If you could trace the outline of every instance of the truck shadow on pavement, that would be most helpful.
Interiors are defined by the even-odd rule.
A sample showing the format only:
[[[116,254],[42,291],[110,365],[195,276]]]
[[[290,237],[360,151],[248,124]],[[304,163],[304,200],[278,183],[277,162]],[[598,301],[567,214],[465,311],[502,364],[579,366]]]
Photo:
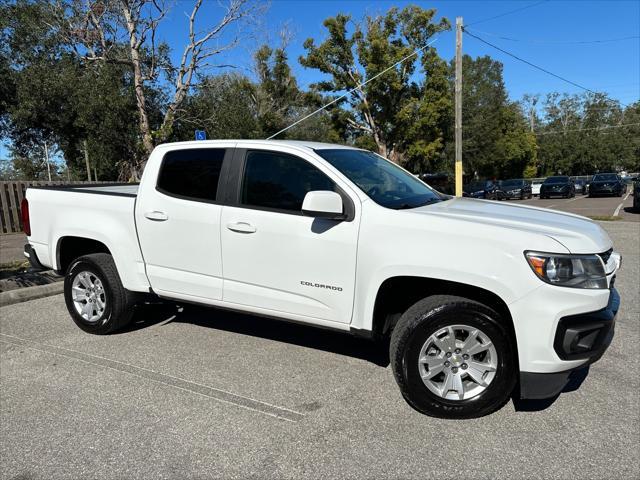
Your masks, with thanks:
[[[377,342],[357,337],[341,332],[258,316],[209,307],[202,307],[194,305],[176,305],[168,303],[166,304],[150,304],[137,307],[133,320],[129,326],[117,333],[125,333],[161,324],[166,325],[170,323],[188,323],[193,325],[296,345],[364,360],[385,368],[389,365],[388,342]]]
[[[576,370],[570,374],[567,384],[563,389],[560,394],[550,398],[536,400],[519,398],[517,388],[512,400],[516,411],[529,412],[545,410],[551,406],[562,394],[572,392],[578,390],[588,375],[590,367],[587,366],[581,369]]]
[[[352,336],[348,334],[290,322],[209,307],[202,307],[194,305],[179,305],[168,303],[159,303],[138,306],[131,325],[117,333],[126,333],[158,325],[163,326],[172,323],[184,323],[206,328],[225,331],[314,349],[367,361],[384,368],[389,367],[389,341],[373,341]],[[562,394],[576,391],[587,377],[589,372],[589,366],[571,373],[567,384],[559,395],[548,399],[534,400],[519,399],[519,391],[517,387],[511,399],[517,412],[533,412],[548,409]]]

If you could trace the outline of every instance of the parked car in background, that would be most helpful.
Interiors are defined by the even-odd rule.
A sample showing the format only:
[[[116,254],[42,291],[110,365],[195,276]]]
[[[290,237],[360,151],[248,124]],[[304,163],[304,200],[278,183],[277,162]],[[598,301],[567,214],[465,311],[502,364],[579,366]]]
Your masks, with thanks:
[[[521,199],[530,198],[533,196],[531,182],[523,179],[511,179],[500,182],[500,188],[504,195],[504,198],[508,199],[515,198]]]
[[[604,195],[621,196],[627,191],[626,183],[622,180],[620,176],[614,173],[601,173],[593,176],[589,188],[589,197],[600,196]]]
[[[467,197],[497,200],[501,200],[505,197],[497,183],[490,180],[474,182],[468,184],[463,187],[463,196]]]
[[[543,182],[543,180],[534,180],[531,182],[532,194],[533,195],[538,197],[540,193],[540,189]]]
[[[633,194],[633,210],[636,212],[640,212],[640,177],[636,177],[634,181]]]
[[[557,196],[566,198],[575,197],[575,187],[573,181],[567,176],[554,176],[546,178],[541,186],[540,193],[540,199],[549,198],[553,196]]]
[[[587,191],[587,181],[583,179],[576,179],[575,181],[574,179],[575,193],[579,193],[583,195],[586,195]]]
[[[445,173],[439,173],[431,174],[430,173],[417,175],[417,176],[430,186],[440,192],[449,195],[455,195],[455,188],[454,179],[449,175]]]

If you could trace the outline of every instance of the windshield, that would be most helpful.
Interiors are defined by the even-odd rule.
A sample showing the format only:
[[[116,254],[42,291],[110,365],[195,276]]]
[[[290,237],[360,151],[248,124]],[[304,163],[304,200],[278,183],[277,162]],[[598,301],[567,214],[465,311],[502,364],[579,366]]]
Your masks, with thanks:
[[[523,181],[521,180],[506,180],[501,183],[501,186],[504,187],[508,188],[511,187],[519,187],[523,185]]]
[[[615,174],[598,174],[594,176],[592,181],[616,181],[617,179],[617,175]]]
[[[413,208],[443,200],[444,198],[415,177],[384,158],[369,151],[350,149],[322,149],[315,152],[332,165],[354,183],[374,201],[380,205],[388,208],[397,209]]]
[[[551,177],[547,178],[544,182],[546,184],[551,184],[568,183],[569,181],[569,177],[565,176],[554,176],[556,177]]]

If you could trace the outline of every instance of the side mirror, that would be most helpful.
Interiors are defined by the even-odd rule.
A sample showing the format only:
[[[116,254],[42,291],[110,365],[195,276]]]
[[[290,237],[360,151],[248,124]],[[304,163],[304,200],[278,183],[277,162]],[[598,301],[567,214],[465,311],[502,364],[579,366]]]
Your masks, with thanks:
[[[302,212],[304,216],[337,220],[342,220],[345,218],[342,197],[337,193],[333,191],[311,191],[306,194],[302,206]]]

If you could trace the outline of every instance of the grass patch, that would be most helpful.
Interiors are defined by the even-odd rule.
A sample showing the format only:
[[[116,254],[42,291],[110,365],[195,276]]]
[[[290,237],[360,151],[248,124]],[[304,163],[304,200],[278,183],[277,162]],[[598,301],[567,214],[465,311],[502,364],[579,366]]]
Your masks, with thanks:
[[[622,220],[622,216],[614,216],[600,215],[596,215],[594,216],[588,216],[590,219],[598,221],[617,221]]]
[[[19,260],[11,262],[0,264],[0,271],[15,271],[26,270],[30,266],[28,260]]]

